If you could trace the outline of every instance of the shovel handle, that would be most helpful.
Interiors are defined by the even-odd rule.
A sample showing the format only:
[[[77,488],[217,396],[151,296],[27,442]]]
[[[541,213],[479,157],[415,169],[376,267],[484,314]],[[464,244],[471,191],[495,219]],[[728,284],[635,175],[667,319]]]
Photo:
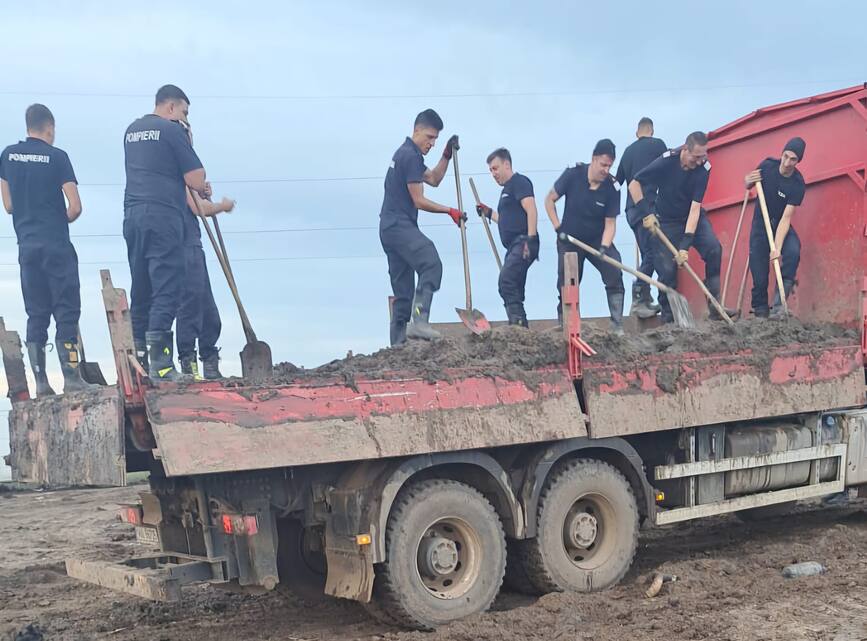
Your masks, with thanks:
[[[502,271],[502,262],[491,231],[489,222],[486,216],[482,215],[481,218],[490,244],[493,252],[498,269],[498,271]],[[469,183],[475,199],[476,205],[481,205],[481,201],[473,179],[471,176],[469,179]]]
[[[466,297],[466,306],[467,310],[472,311],[472,304],[471,283],[469,267],[467,239],[466,232],[465,221],[461,218],[460,225],[462,249],[465,283]],[[461,184],[459,175],[458,152],[458,147],[454,147],[452,154],[452,158],[454,167],[458,208],[463,215],[464,211],[462,200]]]
[[[731,247],[722,289],[721,298],[722,303],[724,304],[727,296],[728,288],[735,254],[749,197],[749,190],[746,189],[739,217]],[[737,308],[740,309],[740,303]]]
[[[716,298],[712,295],[703,282],[694,271],[688,262],[684,262],[683,267],[698,285],[708,300],[714,307],[723,319],[730,325],[734,325],[734,321],[729,316]],[[678,254],[678,251],[661,229],[657,223],[653,228],[653,233],[659,238],[672,254],[676,258]]]
[[[769,247],[772,253],[776,253],[777,249],[766,203],[762,182],[759,181],[755,183],[756,188],[768,241]],[[772,260],[781,304],[785,314],[788,315],[788,309],[779,259],[778,257]]]

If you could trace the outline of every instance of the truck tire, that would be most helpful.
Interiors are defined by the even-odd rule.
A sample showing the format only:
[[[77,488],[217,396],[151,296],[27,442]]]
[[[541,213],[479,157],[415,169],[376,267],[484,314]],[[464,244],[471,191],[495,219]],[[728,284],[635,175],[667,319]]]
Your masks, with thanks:
[[[542,491],[537,514],[537,537],[521,542],[519,559],[531,583],[538,593],[561,591],[591,592],[608,588],[620,581],[630,568],[636,551],[639,528],[639,515],[635,498],[627,479],[611,465],[597,460],[579,459],[570,462],[552,474]]]
[[[278,537],[277,562],[280,584],[296,596],[309,603],[317,603],[330,598],[324,592],[327,574],[327,565],[324,553],[314,550],[310,542],[311,531],[304,528],[301,522],[295,519],[281,519],[277,521]]]
[[[545,593],[539,589],[528,573],[529,564],[528,559],[528,540],[523,540],[508,539],[507,544],[507,561],[504,584],[509,589],[522,594],[533,596],[540,596]]]
[[[369,608],[377,619],[409,628],[429,630],[461,618],[484,611],[491,605],[501,586],[506,565],[506,544],[500,518],[488,500],[475,489],[465,484],[449,480],[429,479],[410,484],[398,494],[389,516],[386,534],[387,561],[377,565],[373,593],[373,602]]]

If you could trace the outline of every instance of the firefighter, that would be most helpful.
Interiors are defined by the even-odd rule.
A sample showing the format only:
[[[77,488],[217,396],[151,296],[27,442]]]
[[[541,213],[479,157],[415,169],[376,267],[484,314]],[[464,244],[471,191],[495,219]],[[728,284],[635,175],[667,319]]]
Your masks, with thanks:
[[[47,331],[52,315],[55,322],[55,343],[64,380],[64,393],[94,388],[82,379],[79,367],[79,348],[80,290],[77,255],[69,237],[69,225],[81,215],[82,207],[73,168],[67,153],[55,146],[55,120],[50,110],[42,104],[33,104],[27,108],[25,115],[27,139],[4,149],[0,158],[0,182],[4,207],[12,217],[18,244],[21,286],[27,316],[26,347],[36,383],[37,398],[55,394],[47,379],[46,356]]]
[[[673,288],[677,286],[677,270],[686,263],[689,249],[694,246],[705,263],[705,285],[715,298],[719,298],[722,248],[701,206],[707,185],[711,166],[707,158],[707,137],[702,131],[696,131],[687,136],[684,146],[669,150],[637,173],[629,185],[630,194],[646,229],[651,230],[657,225],[677,249],[677,256],[673,257],[667,248],[656,238],[654,244],[654,265],[661,282]],[[662,322],[669,323],[674,320],[665,292],[659,292]],[[655,186],[659,190],[655,203],[651,204],[644,191]],[[710,318],[720,319],[718,312],[709,304]]]
[[[424,183],[435,187],[440,184],[445,174],[454,149],[458,148],[458,137],[454,134],[446,143],[441,158],[432,170],[425,166],[423,157],[429,153],[435,144],[444,125],[438,114],[429,108],[416,117],[412,134],[394,153],[384,181],[384,197],[380,215],[380,240],[387,259],[394,300],[390,325],[390,344],[394,346],[404,343],[408,337],[429,340],[437,338],[441,335],[429,325],[429,317],[433,295],[440,287],[442,275],[442,264],[434,244],[418,229],[418,210],[447,214],[458,227],[467,215],[457,209],[436,203],[424,196]]]
[[[760,163],[757,169],[746,175],[745,182],[747,190],[761,180],[771,225],[775,238],[776,253],[771,254],[760,205],[757,198],[750,236],[749,265],[753,281],[752,296],[752,309],[756,317],[769,317],[768,300],[769,261],[779,259],[786,299],[792,294],[800,258],[801,242],[791,222],[796,209],[802,203],[805,192],[805,182],[796,165],[803,159],[806,143],[801,137],[795,137],[787,142],[780,158],[769,157]],[[777,290],[772,312],[778,313],[781,308],[780,293]]]
[[[539,239],[537,231],[537,221],[538,217],[532,182],[526,177],[513,171],[510,152],[504,148],[498,148],[487,157],[487,164],[495,182],[503,188],[498,203],[497,211],[484,204],[477,205],[477,213],[497,223],[501,241],[507,252],[499,275],[498,288],[504,303],[509,325],[529,326],[524,306],[526,277],[530,266],[539,256]]]
[[[668,148],[661,139],[654,137],[654,123],[649,117],[643,117],[639,121],[636,133],[636,140],[625,149],[621,158],[615,178],[620,185],[628,185],[638,172],[664,153]],[[635,236],[640,255],[639,271],[648,276],[654,276],[654,261],[653,238],[651,232],[643,226],[631,196],[627,189],[626,219]],[[650,318],[659,313],[661,307],[653,301],[649,284],[637,278],[632,286],[632,302],[629,314],[644,319]],[[656,188],[649,184],[644,190],[645,198],[649,198],[649,204],[654,203],[656,196]]]
[[[140,360],[147,361],[149,377],[154,381],[179,379],[180,375],[174,367],[172,326],[180,305],[183,287],[185,266],[183,241],[184,217],[187,213],[186,191],[188,186],[205,199],[212,195],[202,164],[192,148],[188,136],[178,121],[188,117],[189,99],[181,89],[173,85],[166,85],[157,90],[154,112],[137,119],[126,130],[124,142],[126,181],[123,230],[131,273],[130,312],[136,350]]]
[[[595,256],[588,255],[567,241],[564,236],[568,234],[598,249],[604,254],[621,262],[620,254],[613,243],[616,229],[616,218],[619,212],[619,185],[610,172],[616,156],[614,143],[607,138],[596,143],[590,164],[579,163],[574,167],[567,168],[557,180],[545,199],[546,211],[558,235],[557,245],[558,255],[558,318],[562,319],[562,288],[564,280],[564,268],[563,255],[567,252],[577,252],[579,259],[579,281],[583,275],[584,259],[588,260],[600,273],[605,287],[613,332],[623,334],[622,319],[625,290],[620,270]],[[556,203],[562,196],[566,197],[562,224],[557,214]]]
[[[216,344],[221,332],[221,319],[212,291],[201,237],[200,216],[211,217],[221,213],[229,213],[234,209],[235,201],[225,196],[219,203],[201,199],[196,193],[186,190],[187,207],[183,217],[184,237],[185,276],[182,301],[178,312],[176,324],[178,358],[181,366],[181,373],[200,379],[212,380],[222,378],[219,368],[219,349]],[[185,128],[192,144],[192,134],[188,120],[179,120],[180,124]],[[199,371],[196,349],[197,344],[202,365],[201,375]]]

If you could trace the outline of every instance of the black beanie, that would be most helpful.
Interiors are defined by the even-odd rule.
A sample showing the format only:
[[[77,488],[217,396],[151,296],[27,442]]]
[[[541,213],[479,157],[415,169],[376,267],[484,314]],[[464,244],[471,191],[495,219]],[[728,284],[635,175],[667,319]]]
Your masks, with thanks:
[[[593,151],[593,156],[606,155],[610,156],[612,159],[616,158],[615,144],[609,139],[603,139],[598,141]]]
[[[794,137],[787,142],[782,152],[789,151],[795,153],[800,161],[803,160],[806,144],[802,138],[798,137]]]

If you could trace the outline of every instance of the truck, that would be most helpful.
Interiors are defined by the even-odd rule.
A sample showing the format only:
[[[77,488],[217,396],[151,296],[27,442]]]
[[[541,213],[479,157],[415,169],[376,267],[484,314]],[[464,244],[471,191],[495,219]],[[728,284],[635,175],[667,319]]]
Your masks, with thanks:
[[[69,576],[148,599],[178,600],[186,584],[204,582],[246,590],[272,590],[281,585],[307,599],[334,597],[359,601],[377,618],[394,625],[427,630],[488,609],[503,585],[528,593],[604,590],[624,578],[636,554],[639,530],[730,512],[749,519],[784,513],[794,502],[867,487],[867,405],[865,381],[867,293],[867,86],[861,85],[758,110],[709,134],[713,170],[704,206],[724,248],[727,272],[747,282],[748,235],[738,233],[744,175],[796,134],[809,141],[809,153],[801,165],[808,188],[794,224],[804,242],[799,284],[789,303],[799,321],[840,330],[828,333],[791,332],[791,339],[767,345],[740,343],[612,357],[591,339],[592,319],[581,319],[576,255],[566,255],[562,331],[553,320],[532,322],[529,332],[546,332],[562,341],[563,359],[516,374],[468,366],[449,370],[434,378],[410,371],[386,371],[373,376],[311,377],[255,383],[241,379],[149,386],[135,358],[125,294],[103,270],[103,292],[118,382],[87,394],[30,400],[17,333],[0,328],[0,339],[13,407],[10,416],[11,463],[15,480],[53,485],[123,485],[126,471],[148,471],[150,484],[137,503],[121,507],[120,514],[156,551],[119,562],[66,559]],[[698,288],[681,284],[695,316],[706,314],[706,302]],[[703,336],[731,331],[716,322]],[[745,316],[750,308],[740,297],[734,302]],[[458,324],[441,327],[445,333],[464,331]]]

